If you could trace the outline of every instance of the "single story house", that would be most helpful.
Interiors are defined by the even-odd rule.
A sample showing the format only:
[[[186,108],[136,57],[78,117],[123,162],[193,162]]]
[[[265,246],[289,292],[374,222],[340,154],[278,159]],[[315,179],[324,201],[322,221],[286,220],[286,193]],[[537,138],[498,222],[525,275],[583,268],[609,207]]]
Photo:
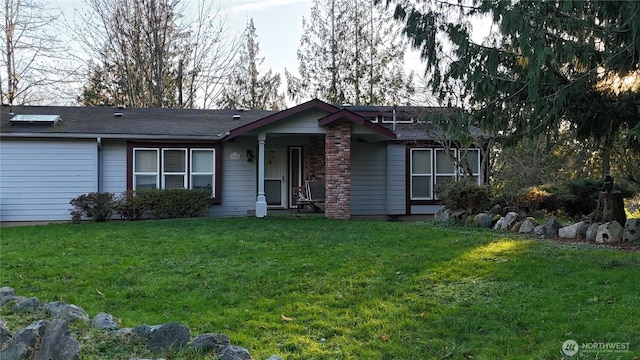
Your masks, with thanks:
[[[441,207],[434,191],[436,183],[457,178],[458,174],[445,149],[430,137],[424,123],[416,120],[425,112],[447,112],[442,108],[431,108],[368,106],[335,106],[316,99],[279,112],[251,110],[204,110],[157,108],[2,106],[0,134],[0,222],[71,220],[69,201],[79,195],[94,192],[112,192],[118,194],[128,189],[167,188],[208,188],[212,190],[211,216],[265,216],[272,210],[290,209],[295,205],[291,190],[313,179],[325,184],[324,212],[327,217],[345,219],[355,216],[395,216],[433,214]],[[479,182],[483,180],[479,147],[464,151]]]

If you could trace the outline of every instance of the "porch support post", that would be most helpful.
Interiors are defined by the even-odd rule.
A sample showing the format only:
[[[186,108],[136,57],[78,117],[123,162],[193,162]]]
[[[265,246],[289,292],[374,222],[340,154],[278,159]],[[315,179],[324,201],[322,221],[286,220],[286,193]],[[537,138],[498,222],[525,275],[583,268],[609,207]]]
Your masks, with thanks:
[[[256,205],[256,217],[261,218],[265,217],[267,214],[267,204],[266,200],[264,187],[265,171],[265,147],[266,133],[260,133],[258,136],[258,191]]]

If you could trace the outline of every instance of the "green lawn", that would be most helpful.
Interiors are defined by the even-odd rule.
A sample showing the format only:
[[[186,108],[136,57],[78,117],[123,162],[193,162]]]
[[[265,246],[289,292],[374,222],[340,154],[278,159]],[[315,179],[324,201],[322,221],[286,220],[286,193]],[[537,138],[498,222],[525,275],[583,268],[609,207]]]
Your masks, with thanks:
[[[210,331],[229,334],[232,343],[247,348],[256,360],[275,354],[287,359],[440,359],[444,357],[483,359],[562,359],[561,343],[571,338],[579,343],[629,343],[630,351],[614,353],[587,349],[572,358],[631,359],[640,355],[640,253],[539,240],[528,240],[483,230],[437,226],[430,223],[336,221],[317,216],[304,217],[280,216],[267,218],[199,219],[1,228],[0,246],[0,286],[12,286],[20,296],[36,296],[43,302],[60,300],[82,306],[92,316],[104,310],[121,320],[121,327],[179,322],[190,327],[193,336]],[[151,357],[144,347],[132,343],[116,347],[110,338],[77,326],[75,330],[91,344],[83,349],[83,359]],[[210,359],[214,358],[185,351],[167,356],[172,359]],[[4,308],[0,313],[13,331],[17,321]]]

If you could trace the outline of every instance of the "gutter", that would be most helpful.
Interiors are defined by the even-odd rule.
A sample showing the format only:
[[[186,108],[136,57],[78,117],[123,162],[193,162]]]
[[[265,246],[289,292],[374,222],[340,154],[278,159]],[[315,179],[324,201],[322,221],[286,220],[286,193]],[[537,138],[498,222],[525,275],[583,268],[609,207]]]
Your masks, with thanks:
[[[217,142],[222,140],[227,134],[226,132],[213,136],[207,136],[195,135],[191,136],[159,135],[146,135],[124,134],[114,134],[80,133],[76,134],[72,133],[19,133],[5,132],[0,134],[0,138],[52,138],[59,139],[63,138],[70,139],[95,139],[99,138],[103,139],[122,140],[180,140],[215,141]]]

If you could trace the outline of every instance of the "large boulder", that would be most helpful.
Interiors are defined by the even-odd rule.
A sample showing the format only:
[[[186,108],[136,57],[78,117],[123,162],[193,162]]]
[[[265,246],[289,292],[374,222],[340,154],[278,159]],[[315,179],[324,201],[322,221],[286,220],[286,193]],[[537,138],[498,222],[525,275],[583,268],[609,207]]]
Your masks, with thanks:
[[[154,332],[149,342],[149,348],[155,353],[160,353],[168,351],[178,350],[184,348],[190,340],[190,332],[189,328],[176,322],[172,322],[162,326]]]
[[[100,312],[91,320],[90,325],[93,328],[104,330],[117,330],[119,327],[113,316],[111,314]]]
[[[237,346],[233,345],[229,345],[220,352],[218,356],[220,360],[253,360],[248,350],[244,348]]]
[[[22,299],[18,301],[12,306],[12,310],[18,312],[33,312],[37,310],[39,308],[40,304],[39,300],[35,297],[30,297],[32,298]]]
[[[433,220],[437,222],[450,222],[451,212],[448,208],[444,207],[440,209],[434,214],[434,216]]]
[[[522,224],[519,229],[519,233],[530,233],[534,231],[535,227],[539,225],[534,217],[528,217],[523,220]]]
[[[586,237],[586,233],[589,226],[590,225],[582,221],[566,227],[563,227],[558,230],[558,234],[560,238],[569,239],[583,239]]]
[[[593,243],[596,241],[596,237],[598,232],[598,229],[601,224],[599,223],[593,223],[588,226],[585,237],[586,241]]]
[[[203,352],[214,351],[217,353],[221,352],[222,349],[230,345],[230,339],[226,334],[222,334],[206,333],[207,334],[202,334],[193,339],[192,343],[191,343],[193,347]]]
[[[622,241],[623,229],[622,225],[616,221],[612,221],[603,224],[599,226],[595,242],[598,243],[616,243]]]
[[[22,329],[15,334],[0,353],[0,359],[5,360],[18,360],[33,359],[35,355],[34,353],[37,343],[41,339],[50,323],[46,320],[39,320]]]
[[[640,218],[630,218],[632,219],[627,219],[624,227],[623,238],[622,242],[640,243]]]
[[[545,237],[550,238],[557,237],[559,233],[559,229],[563,227],[562,226],[560,222],[556,219],[552,218],[547,221],[547,222],[544,227],[544,235]]]
[[[89,316],[83,308],[79,306],[72,304],[67,304],[69,305],[62,306],[56,316],[57,319],[62,319],[68,322],[80,321],[86,323],[90,320]]]
[[[15,291],[13,288],[6,286],[0,288],[0,306],[2,306],[11,301],[15,300],[19,297],[16,296]]]
[[[512,227],[516,221],[519,215],[515,212],[509,212],[503,217],[499,219],[496,223],[494,227],[495,230],[509,231]]]
[[[34,360],[49,360],[53,359],[60,360],[76,360],[80,358],[80,344],[76,339],[69,331],[67,321],[63,319],[55,319],[50,324],[41,340],[39,350]]]

